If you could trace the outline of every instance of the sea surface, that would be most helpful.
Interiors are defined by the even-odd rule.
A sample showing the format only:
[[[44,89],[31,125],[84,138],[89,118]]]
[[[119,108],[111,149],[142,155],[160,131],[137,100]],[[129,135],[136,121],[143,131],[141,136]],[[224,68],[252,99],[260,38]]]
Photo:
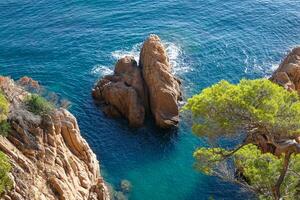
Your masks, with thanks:
[[[300,0],[212,0],[178,1],[174,0],[152,1],[138,0],[127,1],[87,0],[0,0],[0,74],[11,76],[14,80],[26,75],[37,80],[50,91],[54,91],[62,98],[68,99],[72,104],[71,111],[77,118],[83,136],[88,142],[100,161],[104,178],[118,191],[120,180],[127,179],[132,183],[133,188],[128,196],[130,200],[205,200],[210,198],[231,200],[240,199],[253,199],[250,195],[244,192],[237,186],[223,182],[215,178],[202,175],[193,169],[194,160],[191,153],[198,147],[206,144],[191,133],[190,118],[183,114],[178,130],[169,132],[158,130],[153,125],[153,121],[148,120],[142,129],[129,129],[126,120],[108,119],[94,103],[91,97],[91,90],[94,84],[101,76],[112,73],[116,60],[126,55],[134,55],[138,60],[141,44],[150,33],[158,34],[166,46],[173,68],[173,72],[182,79],[185,99],[224,78],[235,83],[244,78],[250,79],[269,76],[278,65],[287,52],[300,43]]]

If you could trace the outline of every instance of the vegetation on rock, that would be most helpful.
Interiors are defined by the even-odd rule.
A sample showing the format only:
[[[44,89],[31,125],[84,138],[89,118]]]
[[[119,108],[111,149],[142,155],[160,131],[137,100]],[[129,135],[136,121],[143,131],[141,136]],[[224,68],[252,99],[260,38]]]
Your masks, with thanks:
[[[6,120],[7,118],[7,117],[9,110],[9,104],[6,98],[2,92],[0,90],[0,122]]]
[[[7,137],[11,129],[11,125],[5,120],[1,122],[0,123],[0,135],[5,136],[3,137]]]
[[[195,134],[200,137],[207,140],[211,147],[203,147],[196,150],[194,156],[197,160],[195,165],[197,169],[206,174],[216,176],[228,181],[240,184],[246,188],[257,193],[260,199],[295,199],[299,195],[300,179],[300,155],[299,157],[300,147],[299,141],[300,133],[300,100],[297,92],[290,92],[266,79],[259,79],[255,80],[242,80],[237,86],[226,81],[222,81],[204,90],[190,99],[183,109],[191,111],[194,118],[194,123],[192,129]]]
[[[12,182],[8,174],[11,171],[12,167],[7,156],[1,151],[0,152],[0,196],[4,191],[9,190],[12,188]]]
[[[25,103],[27,107],[28,110],[33,113],[37,115],[42,115],[49,114],[55,107],[54,105],[49,102],[44,98],[36,94],[30,94],[32,95],[28,95],[25,99]]]
[[[0,90],[0,135],[5,136],[7,136],[10,130],[10,125],[7,121],[7,117],[9,110],[9,103],[3,93]]]

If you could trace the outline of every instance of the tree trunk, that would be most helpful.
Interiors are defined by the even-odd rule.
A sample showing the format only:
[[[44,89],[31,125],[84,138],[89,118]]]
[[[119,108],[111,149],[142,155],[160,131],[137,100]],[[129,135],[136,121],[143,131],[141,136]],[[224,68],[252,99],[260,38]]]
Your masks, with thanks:
[[[290,158],[292,153],[290,151],[286,153],[285,156],[282,171],[281,169],[281,173],[273,189],[273,193],[275,200],[279,200],[281,197],[280,191],[280,187],[282,183],[284,180],[286,173],[288,169]]]

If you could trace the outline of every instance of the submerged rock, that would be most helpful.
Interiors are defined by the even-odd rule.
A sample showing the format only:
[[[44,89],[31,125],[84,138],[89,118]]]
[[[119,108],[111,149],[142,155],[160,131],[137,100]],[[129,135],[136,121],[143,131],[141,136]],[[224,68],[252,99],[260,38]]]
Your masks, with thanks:
[[[158,36],[152,34],[144,43],[140,55],[140,66],[143,72],[143,76],[148,90],[149,100],[151,112],[153,115],[157,126],[164,128],[169,128],[177,125],[179,121],[179,113],[178,102],[181,98],[180,83],[178,79],[172,74],[172,68],[169,62],[169,59],[166,51]]]
[[[0,150],[8,156],[13,167],[11,174],[14,187],[11,191],[7,191],[2,198],[7,199],[38,200],[54,200],[58,199],[63,200],[106,200],[110,199],[107,188],[100,174],[100,170],[98,161],[88,144],[82,137],[76,119],[71,113],[64,109],[56,109],[49,114],[42,117],[33,114],[22,107],[22,100],[28,93],[18,86],[11,79],[6,79],[6,84],[0,84],[0,86],[10,103],[10,113],[8,117],[12,127],[11,132],[7,138],[0,136]]]
[[[108,116],[116,117],[123,116],[128,119],[130,126],[138,127],[143,125],[146,113],[151,113],[155,119],[156,125],[162,128],[168,128],[177,126],[179,119],[179,113],[178,102],[181,98],[180,82],[172,73],[172,69],[165,49],[158,36],[152,35],[145,41],[140,54],[140,60],[139,67],[133,57],[127,56],[119,60],[116,65],[113,75],[104,76],[96,85],[92,93],[94,98],[104,103],[103,110]]]
[[[129,193],[131,190],[132,189],[132,185],[131,185],[130,181],[123,179],[125,180],[122,180],[120,184],[121,190],[123,193]]]
[[[270,79],[272,81],[284,87],[289,90],[296,90],[300,95],[300,47],[296,47],[290,52],[279,66],[277,70],[275,71]]]

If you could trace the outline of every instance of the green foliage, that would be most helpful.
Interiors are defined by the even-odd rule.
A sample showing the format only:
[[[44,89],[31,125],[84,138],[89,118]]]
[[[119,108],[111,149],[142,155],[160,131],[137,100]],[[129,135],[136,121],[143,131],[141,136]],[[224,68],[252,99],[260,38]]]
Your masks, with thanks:
[[[0,90],[0,135],[5,136],[7,136],[10,130],[10,124],[5,120],[7,120],[7,116],[9,111],[9,103],[3,93]]]
[[[229,153],[229,152],[221,148],[207,148],[203,147],[196,150],[193,155],[194,157],[197,161],[195,165],[196,169],[207,175],[214,175],[215,171],[218,166],[218,165],[223,159],[222,155]]]
[[[247,178],[249,184],[258,190],[260,190],[263,195],[259,198],[267,198],[268,196],[272,197],[272,188],[276,183],[283,165],[283,160],[269,153],[263,154],[261,152],[255,145],[249,144],[241,149],[235,153],[234,157],[235,163],[237,169],[242,171],[243,176]]]
[[[32,95],[28,95],[25,100],[25,103],[29,111],[37,115],[43,115],[48,114],[55,108],[54,105],[49,102],[44,98],[36,94],[30,94]]]
[[[300,198],[300,155],[298,154],[296,155],[292,155],[291,160],[289,166],[288,174],[286,176],[284,180],[283,186],[281,187],[281,191],[283,195],[283,199],[293,200],[298,199]]]
[[[0,122],[1,122],[7,119],[7,117],[9,110],[9,103],[3,93],[0,90]]]
[[[8,175],[9,172],[11,171],[12,167],[7,156],[2,152],[0,150],[0,195],[6,190],[10,190],[12,188],[13,184],[9,176]]]
[[[291,144],[293,141],[287,138],[300,135],[300,100],[297,92],[290,92],[266,79],[258,79],[256,80],[241,80],[239,84],[234,85],[226,81],[222,81],[204,90],[199,94],[189,99],[183,110],[191,111],[193,115],[194,121],[192,129],[197,136],[207,139],[215,146],[224,138],[236,139],[240,138],[240,143],[246,145],[236,151],[219,148],[199,148],[193,153],[196,160],[195,166],[198,170],[205,174],[219,177],[227,181],[238,183],[252,191],[257,191],[259,199],[271,199],[281,195],[282,199],[296,199],[300,194],[300,157],[295,150],[290,159],[288,168],[284,177],[283,182],[279,182],[280,188],[277,184],[284,166],[283,157],[285,156],[277,157],[270,153],[263,154],[257,146],[261,143],[267,145],[277,149],[278,141],[286,141]],[[279,188],[281,194],[276,190],[274,190]],[[271,149],[270,152],[275,153]],[[239,136],[246,136],[242,138]]]
[[[11,129],[11,125],[6,121],[2,121],[1,123],[0,121],[0,135],[4,136],[4,137],[8,136],[9,133]]]
[[[269,153],[263,154],[261,152],[255,145],[249,144],[240,149],[233,154],[233,160],[234,168],[240,172],[242,172],[243,177],[249,186],[260,192],[259,199],[272,199],[272,188],[275,184],[280,174],[283,165],[283,159],[275,156]],[[220,163],[226,162],[221,155],[224,155],[230,152],[220,148],[200,148],[195,151],[194,156],[196,160],[196,166],[198,170],[207,175],[211,175],[218,176],[221,167]],[[297,189],[299,193],[299,183],[300,185],[299,179],[300,165],[300,155],[292,155],[291,161],[287,175],[281,188],[281,192],[284,199],[296,199],[297,195]]]
[[[194,116],[198,121],[193,124],[193,132],[200,136],[215,138],[221,136],[230,136],[238,134],[252,124],[265,126],[275,134],[283,134],[287,135],[292,134],[299,134],[300,126],[300,103],[299,98],[296,92],[290,92],[266,79],[258,79],[256,80],[241,80],[239,84],[235,85],[226,81],[222,81],[208,88],[203,90],[200,94],[196,95],[189,99],[183,110],[190,110]]]

